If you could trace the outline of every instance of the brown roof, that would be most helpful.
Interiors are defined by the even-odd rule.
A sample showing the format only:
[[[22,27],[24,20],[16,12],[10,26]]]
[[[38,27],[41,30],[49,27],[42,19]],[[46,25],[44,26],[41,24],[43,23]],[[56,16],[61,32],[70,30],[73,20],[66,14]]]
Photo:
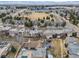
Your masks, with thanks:
[[[25,43],[24,42],[24,47],[33,48],[41,47],[42,46],[41,42],[37,41],[33,41]]]

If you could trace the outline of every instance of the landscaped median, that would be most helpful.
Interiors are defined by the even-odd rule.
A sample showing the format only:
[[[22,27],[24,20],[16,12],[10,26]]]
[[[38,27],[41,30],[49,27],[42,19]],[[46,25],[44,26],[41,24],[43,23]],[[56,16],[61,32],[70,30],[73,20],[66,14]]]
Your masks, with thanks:
[[[23,44],[19,46],[17,51],[15,55],[15,57],[16,59],[24,43]]]
[[[12,44],[11,50],[7,55],[6,57],[9,58],[15,58],[15,57],[18,52],[18,51],[21,47],[22,46],[18,44],[20,43],[14,42]]]

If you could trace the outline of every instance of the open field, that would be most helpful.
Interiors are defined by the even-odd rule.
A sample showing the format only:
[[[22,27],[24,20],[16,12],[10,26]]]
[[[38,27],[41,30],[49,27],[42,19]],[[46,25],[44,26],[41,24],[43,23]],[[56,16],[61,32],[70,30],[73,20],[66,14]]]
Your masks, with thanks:
[[[42,13],[32,12],[32,14],[28,15],[21,15],[21,17],[28,17],[28,18],[33,20],[37,20],[38,18],[43,19],[44,16],[45,18],[49,15],[45,13]]]
[[[49,51],[51,52],[51,54],[53,54],[55,58],[56,57],[56,58],[59,58],[66,55],[67,54],[67,49],[64,47],[64,44],[65,44],[65,40],[62,40],[62,39],[55,39],[55,40],[52,40],[51,44],[53,45],[53,48],[49,49]],[[53,52],[53,53],[52,53]]]

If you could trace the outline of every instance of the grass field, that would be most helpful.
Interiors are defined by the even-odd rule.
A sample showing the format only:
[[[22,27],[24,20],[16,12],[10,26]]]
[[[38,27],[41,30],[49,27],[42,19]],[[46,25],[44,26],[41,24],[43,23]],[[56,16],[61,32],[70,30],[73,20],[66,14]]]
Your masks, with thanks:
[[[50,53],[54,55],[54,57],[59,58],[61,57],[61,52],[63,57],[64,56],[65,56],[67,51],[65,47],[64,48],[65,40],[59,39],[55,39],[51,41],[53,42],[50,44],[52,44],[54,48],[52,48],[48,51],[52,52]],[[62,46],[61,44],[62,42]]]
[[[28,18],[33,20],[37,20],[38,18],[43,19],[43,17],[47,17],[49,15],[45,13],[42,13],[32,12],[32,14],[28,15],[21,15],[21,17],[28,17]]]

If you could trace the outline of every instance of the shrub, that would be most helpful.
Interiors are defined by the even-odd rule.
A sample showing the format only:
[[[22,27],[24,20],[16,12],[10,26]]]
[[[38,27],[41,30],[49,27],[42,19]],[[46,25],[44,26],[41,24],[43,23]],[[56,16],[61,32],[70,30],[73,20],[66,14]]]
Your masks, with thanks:
[[[16,49],[13,45],[11,48],[11,52],[15,53],[16,51]]]

